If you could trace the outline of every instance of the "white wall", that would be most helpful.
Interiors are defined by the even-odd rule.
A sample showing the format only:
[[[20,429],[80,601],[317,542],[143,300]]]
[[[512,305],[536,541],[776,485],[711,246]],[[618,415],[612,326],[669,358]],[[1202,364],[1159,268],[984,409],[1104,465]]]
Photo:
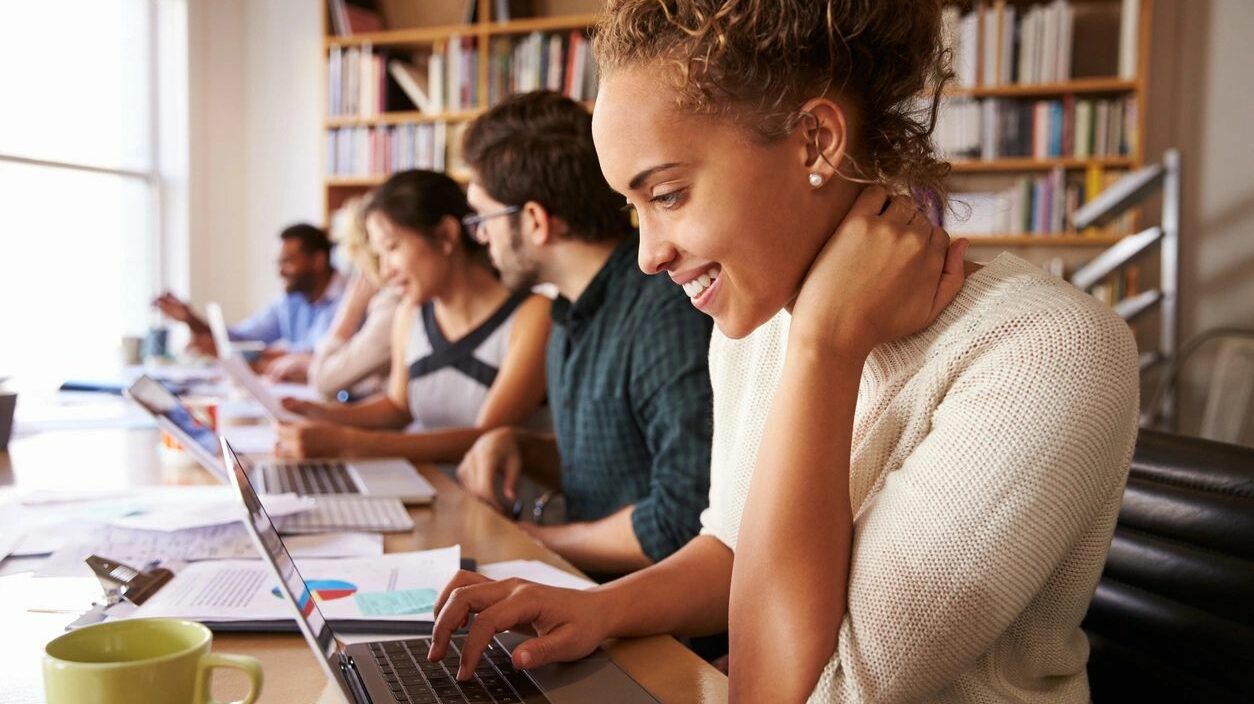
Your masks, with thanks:
[[[1219,325],[1254,328],[1254,122],[1254,83],[1249,72],[1254,60],[1254,3],[1247,0],[1157,0],[1154,4],[1154,28],[1146,156],[1152,160],[1170,145],[1182,149],[1183,197],[1181,232],[1181,341]],[[1182,431],[1195,430],[1213,355],[1199,353],[1186,376],[1180,406]]]
[[[322,62],[320,1],[314,0],[189,0],[189,59],[190,141],[189,174],[190,262],[186,292],[199,307],[214,299],[221,302],[229,319],[236,319],[264,304],[281,291],[275,268],[279,231],[287,224],[303,220],[319,224],[322,218],[321,170]]]

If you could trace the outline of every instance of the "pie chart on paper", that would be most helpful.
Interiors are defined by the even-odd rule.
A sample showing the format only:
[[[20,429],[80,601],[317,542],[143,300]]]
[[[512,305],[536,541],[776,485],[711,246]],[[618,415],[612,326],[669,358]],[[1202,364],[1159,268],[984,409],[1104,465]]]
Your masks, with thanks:
[[[315,602],[320,603],[350,597],[357,591],[357,586],[349,582],[340,580],[307,580],[306,588],[299,598],[298,603],[302,614],[307,616],[312,612]],[[276,586],[272,591],[273,595],[279,598],[283,598],[282,592]]]

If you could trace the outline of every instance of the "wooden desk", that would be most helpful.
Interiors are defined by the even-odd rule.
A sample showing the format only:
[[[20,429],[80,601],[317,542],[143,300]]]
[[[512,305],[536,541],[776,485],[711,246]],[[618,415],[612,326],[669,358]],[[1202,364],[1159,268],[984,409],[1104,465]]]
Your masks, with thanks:
[[[174,468],[160,460],[156,430],[53,431],[12,440],[8,453],[0,453],[0,502],[19,489],[104,490],[156,484],[212,484],[212,478],[200,469]],[[440,493],[433,506],[410,509],[416,528],[409,534],[389,534],[384,541],[387,552],[436,548],[460,542],[464,554],[484,563],[510,559],[537,559],[577,573],[567,562],[533,541],[505,519],[461,491],[458,486],[433,467],[418,468]],[[26,575],[0,577],[0,621],[4,630],[0,643],[0,702],[43,702],[41,663],[43,645],[61,632],[74,615],[28,612],[34,590],[81,593],[84,605],[100,592],[95,580],[32,580]],[[727,678],[669,636],[609,642],[605,645],[619,665],[663,702],[726,702]],[[263,661],[265,678],[262,702],[332,702],[338,700],[303,640],[296,635],[246,634],[216,634],[214,650],[252,655]],[[246,688],[243,679],[230,670],[216,671],[214,693],[217,698],[242,696]]]

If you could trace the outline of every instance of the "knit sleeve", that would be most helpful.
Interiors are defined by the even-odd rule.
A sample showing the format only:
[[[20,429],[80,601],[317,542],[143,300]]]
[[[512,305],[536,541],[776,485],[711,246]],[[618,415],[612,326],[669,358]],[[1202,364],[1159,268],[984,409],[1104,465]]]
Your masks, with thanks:
[[[933,412],[927,436],[895,470],[886,473],[882,489],[856,515],[847,614],[838,634],[837,648],[811,695],[810,702],[898,702],[931,700],[986,653],[1049,581],[1070,578],[1058,573],[1060,563],[1097,521],[1114,520],[1108,509],[1123,488],[1136,429],[1138,379],[1135,347],[1128,327],[1108,310],[1083,304],[1058,307],[990,325],[959,355]],[[1091,594],[1095,577],[1075,577],[1072,583]],[[1060,622],[1081,620],[1082,614],[1051,614]]]
[[[384,290],[375,294],[368,305],[366,317],[360,329],[347,341],[340,340],[329,334],[324,337],[316,347],[309,371],[310,384],[320,393],[326,396],[332,396],[341,389],[347,389],[373,374],[385,374],[390,365],[391,357],[391,333],[393,319],[399,298],[390,291]]]

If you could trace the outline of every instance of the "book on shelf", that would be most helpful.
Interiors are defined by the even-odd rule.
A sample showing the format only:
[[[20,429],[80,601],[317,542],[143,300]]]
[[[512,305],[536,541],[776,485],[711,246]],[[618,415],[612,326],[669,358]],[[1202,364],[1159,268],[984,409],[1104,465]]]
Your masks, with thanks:
[[[341,128],[326,131],[328,175],[332,178],[369,177],[384,176],[401,170],[416,169],[444,171],[446,166],[447,140],[447,128],[444,122]]]
[[[493,0],[493,20],[499,22],[503,22],[532,15],[529,0]]]
[[[1137,74],[1138,54],[1138,35],[1140,22],[1141,0],[1122,0],[1120,19],[1118,74],[1121,78],[1130,79],[1135,78]]]
[[[383,56],[373,53],[369,44],[361,47],[334,47],[330,50],[328,64],[328,114],[333,117],[374,117],[386,110],[387,94],[387,78]]]
[[[430,97],[431,93],[431,76],[429,71],[396,59],[391,59],[388,63],[388,72],[419,111],[433,115],[436,111]]]
[[[1059,0],[1033,5],[1024,10],[1003,0],[980,3],[964,14],[958,5],[946,5],[942,15],[943,35],[951,52],[956,84],[966,87],[1063,82],[1071,79],[1075,13],[1069,1]]]
[[[490,46],[488,103],[493,105],[512,94],[544,89],[560,92],[577,101],[594,100],[597,88],[597,70],[589,48],[588,40],[582,31],[577,30],[567,33],[550,33],[534,32],[519,38],[497,37]]]
[[[943,213],[941,223],[951,235],[973,237],[1000,235],[1047,236],[1071,231],[1071,218],[1078,209],[1096,197],[1121,175],[1117,172],[1108,172],[1098,167],[1092,167],[1084,173],[1071,177],[1060,167],[1042,175],[1017,177],[1006,181],[1007,185],[1000,189],[951,193],[952,207]],[[1131,234],[1132,218],[1125,216],[1101,229],[1091,228],[1080,234],[1087,236]]]
[[[1060,100],[1037,100],[1014,98],[949,98],[942,101],[933,138],[940,152],[949,159],[990,161],[1007,158],[1028,158],[1039,159],[1111,157],[1130,155],[1135,144],[1137,115],[1134,96],[1103,99],[1080,99],[1068,96]]]
[[[381,31],[385,28],[381,15],[372,7],[344,0],[330,0],[329,6],[333,33],[339,37],[346,37],[356,34]]]

